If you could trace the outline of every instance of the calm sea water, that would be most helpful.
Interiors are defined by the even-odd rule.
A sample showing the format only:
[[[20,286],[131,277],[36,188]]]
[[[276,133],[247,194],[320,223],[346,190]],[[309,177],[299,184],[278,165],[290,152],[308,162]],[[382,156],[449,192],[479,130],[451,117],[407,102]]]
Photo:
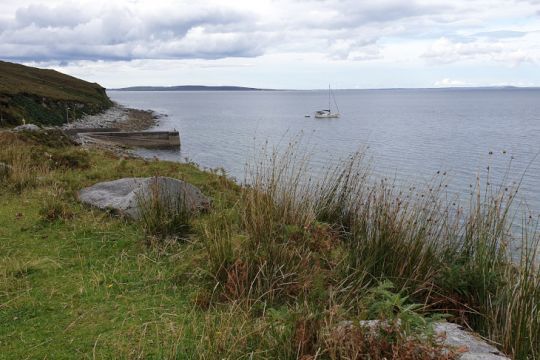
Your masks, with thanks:
[[[535,159],[540,151],[540,90],[510,89],[476,90],[466,89],[438,90],[352,90],[334,91],[342,116],[338,119],[319,119],[303,117],[328,105],[328,93],[323,91],[203,92],[108,92],[112,99],[126,106],[153,110],[169,115],[161,120],[158,129],[176,129],[180,131],[182,146],[180,151],[154,150],[141,151],[143,155],[178,161],[188,158],[204,167],[215,168],[222,167],[231,175],[242,181],[246,162],[253,157],[258,144],[265,140],[282,147],[290,139],[300,133],[312,154],[314,171],[336,162],[360,148],[367,147],[376,175],[391,177],[406,183],[422,183],[429,180],[438,172],[448,174],[450,192],[467,197],[478,175],[485,178],[489,166],[493,184],[519,182],[524,174],[520,190],[520,197],[536,217],[540,211],[540,159]]]

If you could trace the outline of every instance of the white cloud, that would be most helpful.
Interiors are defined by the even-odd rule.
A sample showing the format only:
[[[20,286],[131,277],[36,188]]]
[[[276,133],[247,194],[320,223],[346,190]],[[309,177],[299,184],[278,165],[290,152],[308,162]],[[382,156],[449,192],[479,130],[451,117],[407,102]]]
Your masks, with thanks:
[[[435,82],[434,85],[436,87],[457,87],[474,86],[474,84],[469,83],[465,81],[453,79],[445,78]]]
[[[537,63],[540,59],[540,43],[526,41],[520,42],[509,36],[510,40],[506,39],[494,39],[489,37],[487,38],[472,38],[468,41],[453,41],[447,38],[441,38],[433,42],[421,56],[431,62],[437,64],[445,64],[457,62],[466,62],[470,61],[488,63],[501,63],[510,66],[517,66],[523,63]],[[531,34],[530,38],[538,38],[537,34]]]

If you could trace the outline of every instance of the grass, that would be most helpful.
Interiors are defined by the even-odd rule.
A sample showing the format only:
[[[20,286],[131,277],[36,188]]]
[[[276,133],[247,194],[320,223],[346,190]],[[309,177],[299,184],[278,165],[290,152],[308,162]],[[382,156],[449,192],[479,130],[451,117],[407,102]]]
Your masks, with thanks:
[[[355,154],[318,180],[308,178],[309,159],[299,153],[294,143],[281,152],[264,153],[248,170],[246,186],[239,187],[219,172],[203,172],[193,165],[120,158],[106,152],[76,148],[56,133],[43,138],[24,134],[0,133],[0,161],[10,166],[0,179],[0,351],[0,358],[42,357],[121,358],[278,358],[329,359],[362,358],[425,359],[456,358],[456,349],[446,349],[432,331],[431,324],[443,317],[473,328],[517,360],[540,358],[540,271],[536,263],[538,243],[535,219],[524,218],[522,237],[517,239],[510,231],[515,190],[482,189],[478,185],[467,210],[446,199],[444,177],[423,189],[411,188],[406,191],[391,182],[372,178],[362,153]],[[157,196],[150,198],[142,221],[134,222],[79,204],[75,192],[96,182],[136,176],[167,176],[189,181],[213,199],[213,208],[208,214],[187,215],[181,206],[170,207]],[[522,242],[517,260],[506,251],[513,240]],[[365,320],[383,320],[373,327]],[[149,237],[164,240],[149,242]]]
[[[228,251],[209,251],[217,254],[213,268],[219,268],[218,283],[225,298],[272,305],[303,301],[313,304],[320,314],[325,314],[332,305],[337,306],[345,317],[366,316],[362,300],[373,286],[388,280],[394,283],[397,291],[415,302],[423,304],[422,313],[446,313],[450,319],[478,331],[515,358],[538,358],[540,349],[539,305],[540,271],[536,262],[539,237],[536,231],[538,220],[529,219],[524,223],[521,239],[511,232],[512,205],[518,189],[477,188],[473,193],[467,212],[445,195],[445,178],[436,179],[423,190],[412,186],[407,192],[387,180],[375,180],[370,175],[361,153],[352,156],[317,182],[308,177],[306,158],[297,156],[293,145],[281,152],[270,152],[247,174],[249,187],[244,191],[236,208],[240,216],[239,225],[245,238],[240,242],[230,235],[218,239],[212,235],[212,243]],[[517,264],[508,250],[509,244],[521,243],[520,259]]]
[[[185,191],[175,194],[164,189],[160,183],[158,177],[153,177],[149,185],[149,194],[138,194],[137,201],[140,211],[140,221],[143,225],[144,231],[151,242],[156,241],[161,242],[169,240],[185,240],[189,234],[192,220],[195,214],[190,210]]]
[[[66,115],[71,119],[77,118],[84,114],[90,114],[97,113],[111,106],[111,102],[107,96],[104,88],[97,84],[88,82],[51,70],[40,69],[7,62],[0,61],[0,127],[10,125],[21,124],[23,118],[29,123],[60,125],[66,121]]]

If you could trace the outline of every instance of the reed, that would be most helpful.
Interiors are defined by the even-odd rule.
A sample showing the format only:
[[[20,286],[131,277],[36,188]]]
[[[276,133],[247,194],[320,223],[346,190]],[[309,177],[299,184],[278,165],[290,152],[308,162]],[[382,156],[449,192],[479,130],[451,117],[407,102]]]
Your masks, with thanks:
[[[523,222],[521,235],[511,231],[515,212],[514,202],[517,191],[478,183],[466,210],[445,192],[447,181],[444,176],[436,177],[423,188],[399,185],[388,179],[378,180],[372,175],[364,154],[360,151],[328,171],[318,181],[310,178],[309,158],[298,152],[297,144],[293,143],[282,152],[268,151],[248,169],[247,184],[236,207],[239,217],[237,224],[244,240],[233,244],[231,232],[220,230],[225,225],[210,224],[206,237],[216,243],[221,241],[221,255],[211,259],[212,268],[222,271],[219,282],[228,299],[247,299],[275,303],[315,299],[328,302],[318,308],[324,311],[330,306],[329,289],[335,294],[332,301],[345,309],[349,316],[361,313],[361,301],[372,288],[383,281],[391,281],[398,292],[421,304],[423,313],[445,312],[454,320],[480,332],[503,350],[517,358],[538,358],[540,354],[540,273],[536,262],[539,237],[532,221]],[[313,230],[322,226],[331,230],[325,235]],[[510,243],[517,249],[517,258],[509,250]]]

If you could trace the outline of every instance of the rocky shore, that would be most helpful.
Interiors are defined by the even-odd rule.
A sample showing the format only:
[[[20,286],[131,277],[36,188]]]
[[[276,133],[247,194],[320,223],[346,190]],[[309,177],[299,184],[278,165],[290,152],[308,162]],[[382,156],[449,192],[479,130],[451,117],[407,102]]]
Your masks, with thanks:
[[[63,126],[64,129],[81,128],[116,128],[125,131],[140,131],[148,129],[158,124],[160,118],[166,115],[156,113],[150,110],[142,110],[127,108],[117,104],[116,104],[101,114],[89,115]]]
[[[62,126],[62,130],[79,129],[117,129],[120,131],[140,131],[147,130],[158,124],[160,118],[167,115],[157,113],[151,110],[143,110],[128,108],[115,103],[111,108],[99,114],[93,115],[87,115],[82,118],[68,124]],[[121,157],[138,157],[130,148],[110,141],[99,140],[81,133],[74,138],[75,141],[84,147],[89,148],[99,148],[110,151]]]

